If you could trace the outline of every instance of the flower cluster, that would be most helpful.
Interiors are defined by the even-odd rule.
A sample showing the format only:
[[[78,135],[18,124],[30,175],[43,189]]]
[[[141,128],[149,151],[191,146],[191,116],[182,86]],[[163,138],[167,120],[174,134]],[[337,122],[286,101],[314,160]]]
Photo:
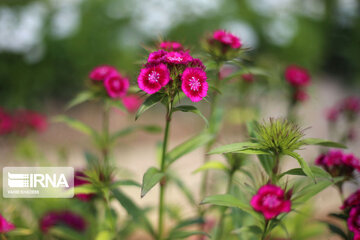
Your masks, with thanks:
[[[162,49],[149,54],[147,62],[141,70],[138,79],[139,88],[149,94],[153,94],[163,90],[168,94],[173,96],[181,89],[190,100],[194,102],[197,102],[207,96],[208,87],[207,78],[205,71],[205,67],[200,59],[193,58],[188,51],[183,51],[182,48],[173,43],[166,42],[161,44],[165,50],[170,48],[166,45],[171,45],[172,51],[166,51]]]
[[[328,110],[326,115],[329,122],[336,122],[339,118],[342,114],[343,115],[351,120],[355,120],[360,112],[360,98],[352,96],[351,96],[344,99]]]
[[[15,113],[10,113],[0,108],[0,135],[4,135],[14,133],[20,136],[24,136],[33,131],[39,132],[43,132],[47,127],[47,122],[46,117],[34,111],[26,110],[20,110],[13,112]]]
[[[258,190],[257,194],[253,196],[250,202],[251,206],[253,207],[255,211],[260,212],[263,214],[266,220],[269,220],[277,217],[279,214],[291,211],[291,203],[290,199],[291,195],[291,192],[285,193],[285,191],[279,187],[271,184],[268,184],[263,186]]]
[[[292,97],[293,97],[293,101],[298,102],[302,102],[307,100],[308,99],[308,95],[306,91],[306,87],[309,85],[310,81],[310,76],[306,69],[303,68],[295,65],[291,65],[286,68],[285,73],[285,78],[287,82],[291,85],[293,94]]]
[[[86,175],[81,171],[76,171],[74,174],[74,187],[79,186],[86,184],[90,184],[90,182],[84,178],[86,178]],[[82,193],[80,194],[76,194],[75,197],[82,201],[89,201],[96,195],[94,194],[86,194]]]
[[[325,154],[321,154],[315,161],[316,165],[318,165],[322,167],[334,177],[340,176],[344,176],[351,177],[355,169],[356,170],[360,172],[360,160],[352,154],[346,154],[340,150],[331,150]]]
[[[58,225],[65,225],[71,228],[76,231],[80,232],[84,232],[87,228],[85,220],[79,215],[74,213],[70,211],[61,211],[59,212],[49,212],[47,213],[41,218],[40,223],[40,228],[42,232],[47,233],[50,229],[51,228]]]
[[[9,222],[0,214],[0,233],[6,233],[11,231],[15,229],[15,225]]]
[[[241,42],[240,38],[239,38],[231,33],[224,30],[216,30],[207,38],[205,47],[210,53],[211,54],[217,58],[225,59],[229,59],[234,58],[242,46],[242,42]]]
[[[356,192],[351,195],[345,200],[343,206],[340,208],[347,212],[348,213],[349,213],[347,221],[348,229],[352,232],[354,233],[354,240],[359,239],[360,237],[360,190],[357,190]]]

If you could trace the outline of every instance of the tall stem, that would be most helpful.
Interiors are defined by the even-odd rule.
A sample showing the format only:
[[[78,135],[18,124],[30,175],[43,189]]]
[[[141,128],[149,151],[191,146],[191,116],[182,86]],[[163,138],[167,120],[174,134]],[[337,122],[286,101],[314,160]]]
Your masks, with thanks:
[[[265,240],[267,236],[266,237],[267,230],[269,223],[269,221],[267,220],[265,220],[265,224],[263,233],[261,239],[261,240]]]
[[[104,163],[104,168],[102,174],[104,174],[104,179],[105,181],[109,180],[110,176],[110,171],[109,173],[110,168],[109,157],[110,152],[109,145],[110,136],[109,123],[109,108],[107,104],[105,102],[104,107],[102,119],[102,130],[103,142],[101,152],[102,150],[102,155]]]
[[[163,179],[160,183],[159,207],[158,218],[158,240],[162,240],[163,238],[163,234],[164,226],[163,222],[164,218],[165,198],[165,191],[166,179]],[[161,172],[165,172],[165,160],[167,149],[168,140],[170,124],[171,120],[172,111],[172,107],[173,101],[171,100],[166,113],[166,122],[164,136],[162,148],[161,166],[160,170]]]
[[[224,207],[223,207],[221,211],[221,213],[217,229],[216,234],[214,240],[220,240],[224,238],[222,238],[223,232],[224,224],[226,209],[228,208]],[[226,193],[230,193],[232,188],[233,177],[235,172],[236,171],[231,171],[229,174],[229,176]]]

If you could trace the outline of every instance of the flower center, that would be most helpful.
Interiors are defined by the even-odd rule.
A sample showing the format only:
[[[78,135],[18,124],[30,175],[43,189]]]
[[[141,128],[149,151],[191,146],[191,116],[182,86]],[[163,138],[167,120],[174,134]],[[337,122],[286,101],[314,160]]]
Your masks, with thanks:
[[[149,81],[152,83],[158,82],[158,81],[160,77],[159,73],[155,72],[157,71],[152,71],[148,76]]]
[[[167,58],[171,61],[178,62],[180,62],[184,59],[180,56],[170,56]]]
[[[200,81],[198,81],[200,80],[194,77],[193,77],[189,79],[189,85],[191,90],[194,91],[198,91],[201,85]]]
[[[279,206],[281,202],[279,200],[277,197],[278,196],[272,195],[268,195],[263,198],[263,205],[266,206],[270,208],[274,208]]]
[[[223,42],[228,43],[226,44],[231,44],[232,42],[232,40],[230,36],[229,35],[225,35],[223,38]]]
[[[120,88],[120,81],[117,80],[112,82],[114,83],[112,84],[113,86],[113,88],[118,89]]]

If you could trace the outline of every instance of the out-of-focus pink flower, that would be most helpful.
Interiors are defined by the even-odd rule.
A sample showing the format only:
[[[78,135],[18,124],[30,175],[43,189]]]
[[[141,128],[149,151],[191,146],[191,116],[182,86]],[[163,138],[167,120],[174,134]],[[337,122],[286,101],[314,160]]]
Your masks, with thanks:
[[[9,222],[0,214],[0,233],[6,233],[11,231],[15,229],[15,225]]]
[[[160,50],[153,52],[149,54],[148,61],[148,63],[157,64],[163,62],[165,59],[166,54],[167,56],[167,52],[163,50]]]
[[[188,52],[184,52],[182,51],[178,52],[172,51],[173,52],[168,52],[166,56],[165,57],[166,62],[170,64],[186,64],[190,63],[193,59],[189,53]]]
[[[285,77],[286,79],[292,86],[297,87],[302,87],[307,86],[310,82],[310,76],[306,69],[293,65],[291,65],[287,67],[285,71]]]
[[[229,46],[234,49],[237,49],[241,47],[242,45],[242,44],[239,38],[232,34],[223,30],[216,30],[213,34],[213,39],[214,39],[227,46]]]
[[[246,74],[242,74],[241,76],[244,81],[248,83],[253,83],[255,79],[254,75],[252,73],[248,73]]]
[[[179,43],[177,42],[165,41],[160,43],[160,48],[161,48],[167,51],[182,51],[184,50],[183,46]]]
[[[263,186],[258,190],[257,194],[253,196],[250,203],[254,210],[260,212],[264,215],[265,219],[268,220],[272,219],[276,217],[280,214],[286,212],[291,212],[291,200],[287,199],[284,190],[277,186],[272,184],[268,184]]]
[[[334,177],[341,176],[351,176],[354,170],[356,170],[360,172],[360,160],[353,155],[354,154],[346,154],[340,150],[330,150],[327,154],[322,154],[316,159],[315,164],[321,166],[327,171]]]
[[[224,66],[220,68],[219,77],[220,80],[224,80],[222,79],[226,78],[236,71],[236,68],[234,66],[228,65],[224,65]]]
[[[105,78],[104,83],[105,88],[108,94],[111,98],[119,98],[125,96],[130,85],[129,80],[118,73],[112,73]]]
[[[327,112],[326,117],[329,122],[336,122],[338,120],[340,112],[338,108],[336,107],[332,107],[334,108],[330,108]]]
[[[307,92],[302,89],[296,89],[295,93],[294,94],[294,99],[299,102],[306,102],[304,101],[308,100],[309,96],[308,96]]]
[[[354,235],[354,236],[353,240],[360,240],[360,233],[358,232],[357,231]]]
[[[15,113],[13,117],[14,121],[14,129],[15,131],[18,135],[23,136],[27,134],[32,131],[42,132],[46,130],[47,128],[47,121],[46,117],[36,112],[28,110],[20,110]]]
[[[213,228],[215,227],[216,223],[216,219],[212,218],[208,218],[204,220],[206,221],[202,224],[202,231],[206,233],[210,233]],[[206,236],[202,236],[201,235],[200,240],[205,240],[209,238]]]
[[[348,229],[356,234],[360,234],[360,206],[355,206],[357,207],[353,207],[350,211],[349,217],[347,221]]]
[[[358,190],[352,194],[346,199],[341,207],[341,209],[349,209],[355,206],[360,206],[360,190]]]
[[[140,73],[138,77],[138,82],[139,88],[149,94],[152,94],[157,92],[169,82],[170,78],[170,74],[169,70],[166,65],[161,63],[161,64],[146,67],[146,68],[141,69]]]
[[[123,105],[124,105],[128,112],[132,113],[136,112],[141,105],[143,101],[139,96],[135,95],[129,95],[122,98],[122,100]]]
[[[205,71],[206,67],[205,66],[201,60],[197,58],[196,58],[192,59],[192,60],[190,64],[191,67],[196,68],[200,68]]]
[[[13,119],[10,114],[9,114],[2,109],[0,107],[0,135],[10,134],[13,129],[14,125]]]
[[[116,68],[112,66],[106,65],[96,66],[91,72],[90,71],[89,78],[96,81],[104,81],[107,76],[111,74],[116,74],[117,72]]]
[[[83,172],[79,171],[75,171],[74,178],[74,187],[79,186],[86,184],[90,184],[90,182],[83,178],[86,178],[86,176]],[[75,197],[82,201],[86,202],[91,200],[91,199],[96,195],[91,193],[89,194],[82,193],[80,194],[76,194]]]
[[[202,69],[198,68],[187,68],[183,73],[181,78],[182,84],[181,86],[183,91],[187,97],[189,97],[191,101],[196,102],[200,101],[201,100],[205,97],[206,97],[208,89],[208,83],[206,82],[207,78],[206,74]]]
[[[350,128],[347,136],[348,140],[353,141],[355,141],[357,138],[357,133],[355,129],[354,128]]]
[[[84,232],[87,228],[85,220],[79,215],[74,213],[70,211],[61,211],[59,212],[49,212],[43,216],[40,220],[40,228],[42,232],[47,233],[53,226],[60,225],[65,225],[79,232]]]
[[[349,97],[344,100],[343,101],[341,105],[341,109],[344,111],[349,112],[355,114],[360,112],[360,98],[354,97]]]

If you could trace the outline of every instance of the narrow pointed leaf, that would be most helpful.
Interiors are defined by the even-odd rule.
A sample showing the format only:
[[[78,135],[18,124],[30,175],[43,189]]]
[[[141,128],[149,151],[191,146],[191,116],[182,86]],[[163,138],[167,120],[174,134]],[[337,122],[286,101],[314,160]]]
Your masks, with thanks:
[[[66,109],[69,109],[75,106],[85,102],[94,98],[94,93],[90,91],[85,91],[81,92],[72,100],[70,102],[66,107]]]
[[[208,121],[205,116],[201,113],[199,109],[194,106],[190,105],[181,105],[179,106],[178,106],[174,108],[173,107],[173,112],[179,111],[186,112],[191,112],[196,114],[200,116],[205,122],[208,127]]]
[[[303,139],[302,141],[304,145],[318,145],[327,147],[338,148],[347,148],[346,146],[340,143],[330,141],[316,138],[305,138],[307,139]]]
[[[141,197],[144,197],[147,193],[150,190],[158,183],[161,181],[161,180],[165,175],[166,174],[157,169],[153,167],[150,167],[146,172],[143,177],[143,181],[141,191]]]
[[[140,116],[140,115],[144,113],[147,110],[154,106],[161,101],[164,97],[164,95],[160,93],[157,93],[150,95],[143,103],[139,108],[136,114],[135,119],[136,121]]]
[[[330,178],[332,178],[330,174],[321,168],[319,167],[314,166],[310,166],[310,168],[315,177],[324,178],[332,179]],[[291,169],[279,175],[279,179],[286,175],[307,176],[306,175],[302,168],[293,168],[295,169]]]
[[[259,227],[255,225],[250,225],[252,226],[246,226],[233,230],[232,233],[237,234],[245,232],[247,232],[251,233],[255,235],[259,235],[262,234],[263,230]]]
[[[193,172],[193,173],[197,173],[202,171],[213,170],[221,170],[226,171],[230,169],[223,163],[218,161],[210,161],[208,162],[207,162],[203,165],[194,171]]]
[[[97,137],[98,135],[94,129],[82,122],[73,118],[61,115],[59,116],[58,116],[53,119],[55,122],[59,122],[67,124],[70,127],[76,130],[85,134],[93,137]]]
[[[126,136],[132,133],[137,130],[142,130],[146,132],[153,133],[157,133],[161,132],[162,128],[158,126],[154,125],[141,125],[137,126],[133,126],[123,129],[120,130],[111,135],[111,140],[114,141],[118,138]]]
[[[294,152],[287,151],[284,153],[296,159],[300,165],[306,175],[312,178],[315,183],[315,177],[310,168],[308,164],[299,154]]]
[[[260,146],[256,143],[250,142],[241,142],[239,143],[235,143],[221,146],[214,149],[209,152],[208,154],[220,154],[233,152],[237,152],[250,148],[254,149],[255,148]]]

